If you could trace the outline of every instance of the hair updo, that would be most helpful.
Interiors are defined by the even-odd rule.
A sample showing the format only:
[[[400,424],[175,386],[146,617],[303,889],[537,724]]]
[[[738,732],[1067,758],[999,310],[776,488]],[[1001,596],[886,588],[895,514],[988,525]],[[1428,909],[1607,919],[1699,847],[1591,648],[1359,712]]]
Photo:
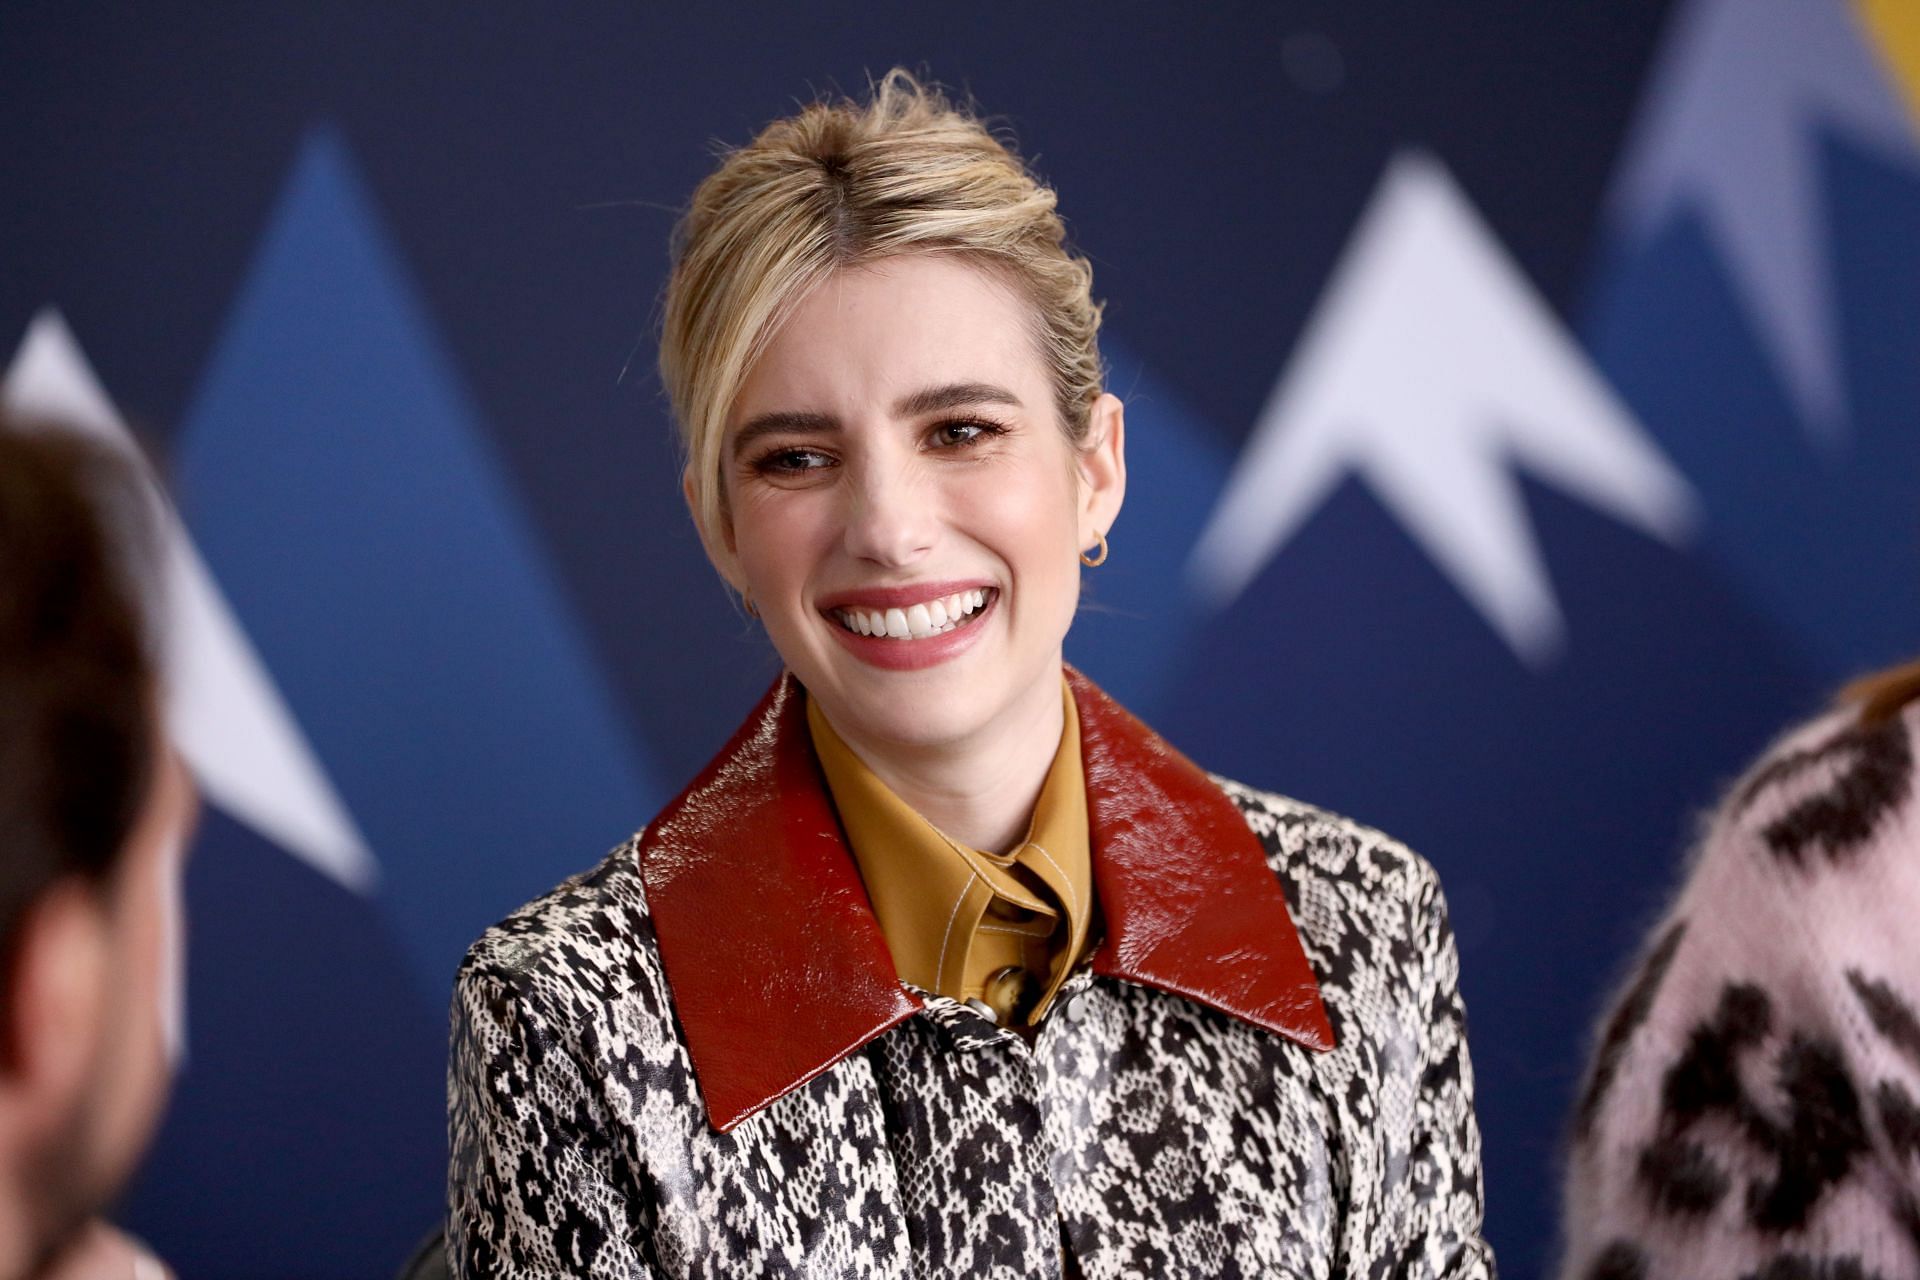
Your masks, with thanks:
[[[996,272],[1016,286],[1032,305],[1036,340],[1050,373],[1061,428],[1074,445],[1083,441],[1102,382],[1097,342],[1101,306],[1092,299],[1090,264],[1069,250],[1054,191],[1035,177],[1008,143],[994,136],[976,115],[898,67],[874,85],[868,101],[821,100],[769,125],[749,144],[726,154],[719,168],[698,186],[673,238],[673,266],[666,293],[659,365],[684,447],[695,517],[717,548],[727,517],[721,470],[721,444],[727,416],[754,363],[782,321],[809,291],[835,270],[912,252],[949,252]]]

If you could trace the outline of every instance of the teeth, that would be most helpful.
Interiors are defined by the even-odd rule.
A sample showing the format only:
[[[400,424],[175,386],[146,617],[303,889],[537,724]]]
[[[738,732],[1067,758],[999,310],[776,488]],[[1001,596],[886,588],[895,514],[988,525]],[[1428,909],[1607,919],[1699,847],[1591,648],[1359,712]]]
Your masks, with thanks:
[[[921,638],[950,630],[985,606],[988,589],[974,589],[902,609],[870,610],[847,608],[833,611],[840,624],[857,634],[893,638]]]

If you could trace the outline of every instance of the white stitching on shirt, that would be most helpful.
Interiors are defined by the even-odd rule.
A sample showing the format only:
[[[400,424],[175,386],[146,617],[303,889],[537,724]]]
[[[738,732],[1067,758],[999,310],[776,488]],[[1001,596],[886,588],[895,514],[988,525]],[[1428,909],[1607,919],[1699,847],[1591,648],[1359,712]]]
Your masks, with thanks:
[[[1028,841],[1029,846],[1038,851],[1061,877],[1063,886],[1070,899],[1070,907],[1077,914],[1080,910],[1076,891],[1071,878],[1047,850],[1036,842]]]
[[[978,873],[969,869],[969,879],[963,887],[952,908],[943,937],[934,985],[937,993],[943,985],[944,967],[948,944],[953,926],[960,908],[978,877]]]

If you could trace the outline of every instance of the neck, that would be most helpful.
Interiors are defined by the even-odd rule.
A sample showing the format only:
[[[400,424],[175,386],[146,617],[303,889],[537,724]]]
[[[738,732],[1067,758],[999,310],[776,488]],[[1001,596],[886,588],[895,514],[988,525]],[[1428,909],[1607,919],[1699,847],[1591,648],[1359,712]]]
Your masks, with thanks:
[[[871,742],[833,726],[842,739],[893,792],[936,827],[955,840],[980,850],[1005,853],[1026,835],[1037,800],[1062,738],[1064,708],[1057,674],[980,733],[962,742],[907,746]]]

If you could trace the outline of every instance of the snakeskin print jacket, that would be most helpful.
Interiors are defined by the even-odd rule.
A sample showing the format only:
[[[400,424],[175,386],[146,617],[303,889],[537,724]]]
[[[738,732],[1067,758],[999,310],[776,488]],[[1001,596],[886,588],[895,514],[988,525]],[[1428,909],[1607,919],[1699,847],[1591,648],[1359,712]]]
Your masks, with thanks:
[[[460,1277],[1491,1277],[1493,1260],[1481,1237],[1481,1170],[1455,953],[1436,876],[1420,858],[1372,830],[1302,804],[1208,777],[1074,671],[1103,938],[1030,1043],[959,1003],[899,983],[811,755],[799,686],[785,676],[702,775],[631,843],[487,932],[472,948],[456,979],[450,1073],[449,1258]]]

